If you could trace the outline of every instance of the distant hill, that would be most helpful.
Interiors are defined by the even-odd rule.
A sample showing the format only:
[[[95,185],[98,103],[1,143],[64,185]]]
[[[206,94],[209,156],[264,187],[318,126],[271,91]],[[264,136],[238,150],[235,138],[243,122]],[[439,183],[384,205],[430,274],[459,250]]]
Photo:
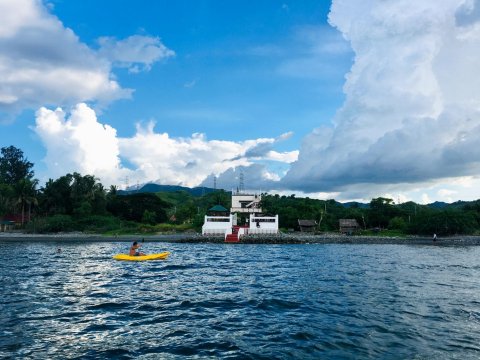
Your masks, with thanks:
[[[464,207],[466,205],[471,203],[473,202],[465,201],[460,201],[462,200],[451,203],[442,202],[438,201],[425,205],[426,206],[433,209],[439,209],[437,210],[446,209],[460,209]],[[368,203],[351,202],[348,202],[344,203],[339,203],[342,205],[346,208],[359,207],[357,208],[367,209],[370,207]],[[400,206],[402,205],[401,203]]]
[[[445,202],[441,202],[437,201],[433,203],[427,205],[427,207],[437,209],[443,209],[450,205],[451,204],[449,204]]]
[[[466,205],[474,202],[470,201],[464,201],[460,200],[452,203],[449,203],[441,202],[437,201],[435,202],[427,205],[428,207],[436,209],[447,209],[445,208],[454,209],[458,209],[462,208]]]
[[[363,208],[363,209],[371,207],[370,206],[370,205],[365,203],[355,202],[346,202],[344,203],[339,203],[342,205],[346,208]]]
[[[199,197],[217,191],[216,189],[205,187],[195,187],[191,188],[177,185],[163,185],[151,183],[147,183],[136,189],[131,188],[127,190],[118,190],[118,194],[122,195],[138,193],[171,193],[183,191],[194,197]],[[438,201],[428,204],[426,206],[433,209],[459,209],[472,202],[462,200],[451,203],[449,203]],[[364,203],[352,201],[343,203],[337,201],[336,203],[346,208],[354,208],[369,209],[369,203]]]
[[[196,197],[217,191],[215,189],[204,187],[196,187],[192,188],[175,185],[162,185],[151,183],[149,183],[142,186],[138,189],[119,190],[117,194],[123,195],[127,194],[142,193],[147,193],[170,192],[185,191],[191,195]]]

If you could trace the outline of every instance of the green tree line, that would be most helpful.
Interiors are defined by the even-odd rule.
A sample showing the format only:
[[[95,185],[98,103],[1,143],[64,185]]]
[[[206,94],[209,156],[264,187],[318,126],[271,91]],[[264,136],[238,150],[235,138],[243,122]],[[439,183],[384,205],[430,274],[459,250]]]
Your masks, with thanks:
[[[227,208],[231,207],[231,193],[220,190],[200,196],[193,196],[185,191],[121,194],[114,185],[107,189],[93,175],[67,174],[56,179],[50,179],[41,187],[35,176],[32,163],[25,158],[23,151],[13,146],[0,149],[0,219],[7,219],[14,215],[17,224],[25,231],[39,232],[86,231],[108,233],[116,233],[200,230],[206,213],[213,206],[219,204]],[[334,200],[323,200],[266,194],[262,194],[262,207],[267,214],[279,214],[280,228],[285,229],[298,229],[298,219],[316,220],[318,232],[339,231],[339,219],[355,219],[363,231],[387,230],[402,234],[436,234],[441,235],[464,234],[476,234],[480,232],[480,200],[466,203],[453,204],[444,208],[434,208],[412,202],[397,204],[391,199],[380,197],[371,200],[368,206],[354,203],[346,206]]]
[[[280,228],[293,229],[298,228],[298,219],[316,220],[318,231],[339,231],[339,219],[355,219],[363,231],[380,231],[389,230],[401,234],[436,235],[476,234],[480,232],[480,200],[459,205],[455,204],[441,208],[435,208],[410,202],[395,204],[392,199],[380,197],[372,199],[367,207],[354,203],[347,207],[334,200],[319,200],[307,198],[296,198],[295,195],[285,196],[263,194],[262,201],[262,207],[266,209],[271,213],[279,215]]]
[[[39,182],[35,177],[33,169],[34,164],[24,157],[23,151],[13,146],[0,149],[0,219],[13,219],[25,231],[40,232],[81,231],[122,233],[137,232],[153,232],[175,230],[199,229],[203,223],[203,217],[208,209],[218,203],[230,202],[229,195],[224,191],[218,191],[195,199],[184,191],[169,195],[164,194],[140,193],[121,195],[115,185],[107,189],[93,175],[67,174],[56,179],[49,179],[44,186],[39,186]]]

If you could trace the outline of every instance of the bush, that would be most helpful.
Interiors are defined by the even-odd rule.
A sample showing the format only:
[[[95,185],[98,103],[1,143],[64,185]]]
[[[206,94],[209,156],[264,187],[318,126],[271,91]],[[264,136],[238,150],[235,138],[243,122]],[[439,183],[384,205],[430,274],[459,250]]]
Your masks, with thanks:
[[[157,215],[156,215],[155,211],[153,211],[145,210],[142,216],[142,218],[141,222],[145,224],[153,225],[156,223],[156,219]]]
[[[121,220],[112,216],[93,215],[77,220],[78,228],[79,230],[84,231],[90,232],[103,233],[121,228],[122,224]]]
[[[402,217],[397,216],[397,217],[392,218],[389,222],[388,227],[389,229],[396,230],[405,231],[407,227],[407,223],[405,221]]]
[[[44,219],[44,222],[39,222],[37,225],[37,232],[44,233],[67,232],[76,230],[76,224],[69,215],[55,215]]]

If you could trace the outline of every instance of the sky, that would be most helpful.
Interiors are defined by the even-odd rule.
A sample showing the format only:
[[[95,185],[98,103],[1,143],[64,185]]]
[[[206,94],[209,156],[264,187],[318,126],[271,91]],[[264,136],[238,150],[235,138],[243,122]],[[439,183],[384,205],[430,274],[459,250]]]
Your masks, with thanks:
[[[476,146],[480,133],[480,77],[477,70],[480,57],[480,0],[425,0],[421,2],[369,0],[240,1],[58,0],[0,0],[0,147],[15,145],[33,165],[40,183],[74,172],[96,176],[105,186],[114,185],[120,188],[151,182],[171,185],[216,187],[231,190],[237,188],[241,177],[247,190],[343,201],[368,201],[381,195],[398,202],[415,201],[422,204],[437,201],[475,200],[480,198],[480,147]]]

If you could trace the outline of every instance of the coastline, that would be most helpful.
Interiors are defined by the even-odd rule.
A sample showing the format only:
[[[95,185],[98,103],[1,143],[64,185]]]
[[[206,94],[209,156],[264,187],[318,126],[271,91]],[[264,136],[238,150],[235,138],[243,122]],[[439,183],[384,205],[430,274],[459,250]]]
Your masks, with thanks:
[[[335,234],[311,234],[300,233],[296,234],[258,235],[243,237],[240,242],[233,244],[353,244],[380,244],[403,245],[431,245],[454,246],[475,246],[480,245],[480,236],[462,236],[440,237],[435,241],[430,237],[421,237],[417,236],[403,237],[359,236],[351,236]],[[129,242],[143,240],[147,242],[184,243],[224,243],[224,236],[206,236],[196,233],[181,233],[167,234],[145,235],[138,234],[134,235],[128,235],[108,236],[99,234],[71,233],[43,234],[8,233],[3,231],[0,235],[0,242],[82,242],[86,241],[97,242]]]

